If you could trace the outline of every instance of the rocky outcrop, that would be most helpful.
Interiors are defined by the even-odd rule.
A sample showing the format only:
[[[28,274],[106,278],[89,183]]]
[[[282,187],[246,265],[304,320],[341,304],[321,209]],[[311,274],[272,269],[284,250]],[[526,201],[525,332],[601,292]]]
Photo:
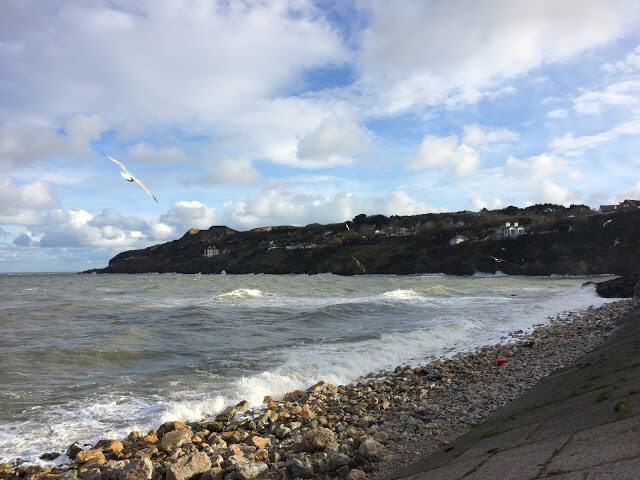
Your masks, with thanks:
[[[625,298],[640,297],[640,273],[633,274],[624,276],[604,282],[598,282],[596,285],[596,291],[601,297],[610,298]]]

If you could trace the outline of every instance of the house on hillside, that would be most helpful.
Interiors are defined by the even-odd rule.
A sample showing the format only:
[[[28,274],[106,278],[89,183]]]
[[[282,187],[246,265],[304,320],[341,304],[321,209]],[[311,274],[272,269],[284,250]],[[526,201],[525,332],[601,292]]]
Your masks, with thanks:
[[[515,238],[526,233],[524,227],[519,226],[518,222],[514,222],[513,225],[509,222],[506,222],[505,225],[498,228],[496,238],[497,240],[501,240]]]
[[[457,234],[457,235],[451,238],[449,242],[450,245],[452,246],[457,245],[463,242],[468,240],[468,238],[462,235]]]
[[[208,246],[204,251],[203,256],[209,258],[220,255],[220,251],[214,246]]]
[[[632,200],[626,199],[623,201],[616,205],[600,205],[599,212],[603,214],[613,213],[621,211],[628,211],[640,208],[640,200]]]

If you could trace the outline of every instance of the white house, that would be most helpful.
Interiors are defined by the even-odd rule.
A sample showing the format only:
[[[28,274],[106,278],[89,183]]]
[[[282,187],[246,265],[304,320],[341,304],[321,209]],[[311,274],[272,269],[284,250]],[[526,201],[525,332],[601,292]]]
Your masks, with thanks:
[[[459,235],[459,234],[454,237],[451,238],[449,242],[450,245],[457,245],[463,242],[468,240],[468,238],[462,235]]]
[[[518,236],[526,233],[524,227],[518,225],[518,222],[514,222],[512,226],[510,222],[506,222],[504,226],[498,228],[497,231],[497,237],[496,235],[497,240],[501,240],[505,239],[514,238]]]
[[[211,257],[220,255],[220,251],[214,246],[208,246],[204,251],[203,256],[206,257],[211,258]]]

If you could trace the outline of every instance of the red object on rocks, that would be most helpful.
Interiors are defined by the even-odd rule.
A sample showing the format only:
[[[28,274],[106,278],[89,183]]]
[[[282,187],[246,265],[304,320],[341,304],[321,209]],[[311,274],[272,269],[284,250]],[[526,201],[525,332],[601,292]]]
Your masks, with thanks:
[[[503,365],[507,363],[507,359],[503,357],[496,359],[496,365],[499,366]]]

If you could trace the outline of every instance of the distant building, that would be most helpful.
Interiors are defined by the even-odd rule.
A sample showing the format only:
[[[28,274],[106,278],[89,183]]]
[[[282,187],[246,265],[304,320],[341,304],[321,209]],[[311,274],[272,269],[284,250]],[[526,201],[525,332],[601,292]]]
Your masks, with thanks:
[[[220,251],[214,246],[208,246],[204,251],[203,256],[209,258],[220,255]]]
[[[599,212],[603,214],[613,213],[621,211],[627,211],[640,208],[640,200],[631,200],[627,199],[622,202],[616,205],[600,205]]]
[[[468,240],[468,238],[462,235],[456,235],[450,239],[449,244],[453,246],[453,245],[457,245],[463,242]]]
[[[504,226],[498,228],[497,231],[496,239],[499,240],[514,238],[518,236],[526,233],[524,227],[518,225],[518,222],[514,222],[512,226],[510,222],[506,222]]]

